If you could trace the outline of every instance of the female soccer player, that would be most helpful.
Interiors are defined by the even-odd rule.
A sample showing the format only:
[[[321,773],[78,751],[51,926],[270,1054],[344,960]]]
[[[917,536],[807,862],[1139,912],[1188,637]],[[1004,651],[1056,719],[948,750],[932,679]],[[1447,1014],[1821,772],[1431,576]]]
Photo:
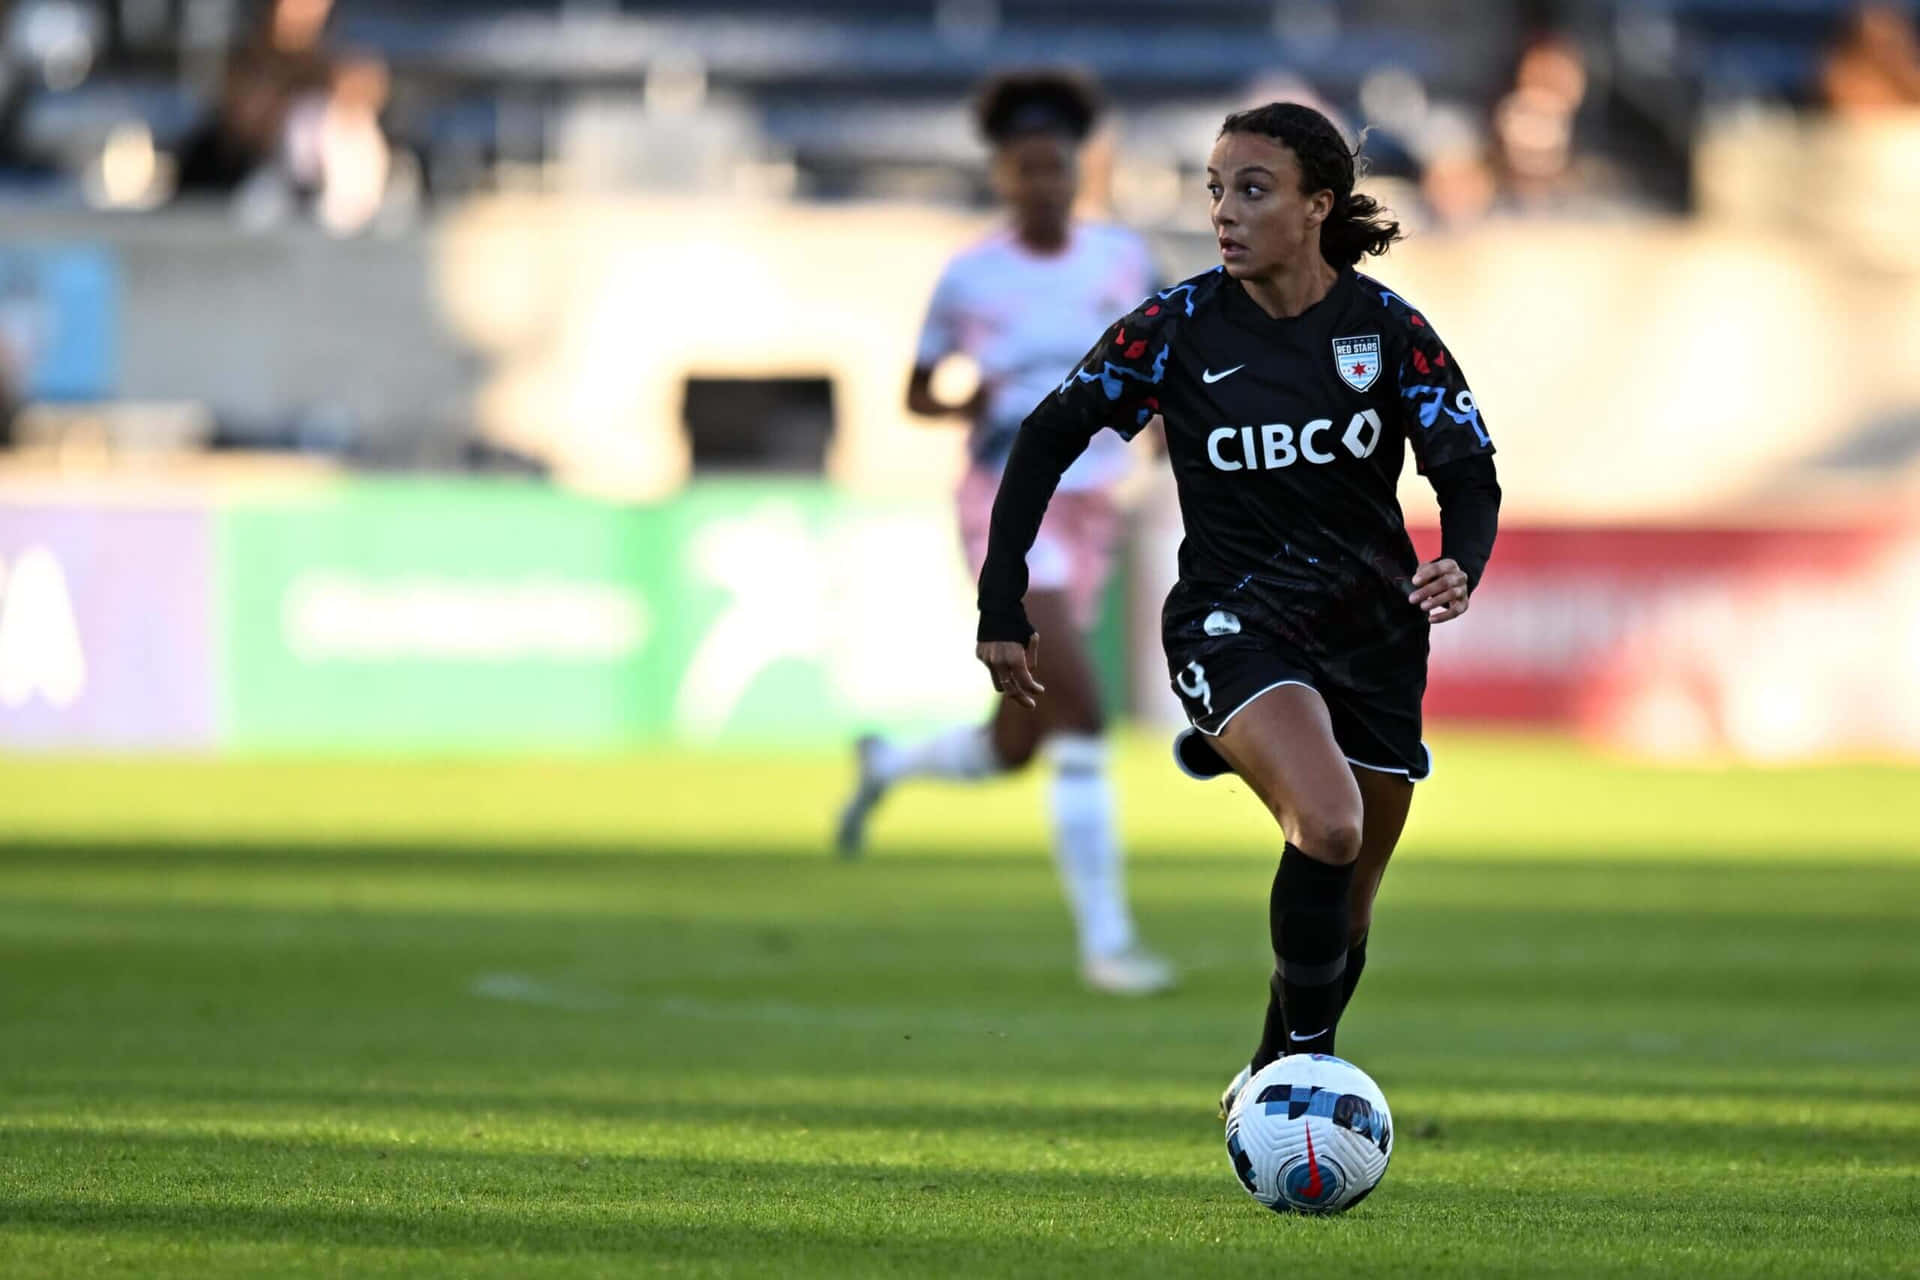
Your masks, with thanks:
[[[1463,615],[1492,549],[1499,499],[1489,436],[1459,366],[1419,311],[1353,266],[1400,237],[1371,198],[1353,193],[1356,155],[1326,117],[1305,106],[1277,103],[1228,116],[1210,155],[1207,188],[1223,266],[1154,295],[1110,328],[1080,365],[1023,421],[1003,475],[979,586],[978,656],[1009,701],[1037,706],[1047,671],[1035,672],[1037,634],[1021,604],[1028,580],[1024,560],[1058,478],[1105,425],[1126,436],[1160,413],[1186,526],[1177,580],[1162,613],[1170,675],[1193,726],[1176,740],[1176,759],[1195,777],[1237,772],[1277,819],[1286,840],[1268,904],[1275,963],[1262,1035],[1251,1062],[1229,1086],[1223,1108],[1252,1071],[1289,1052],[1333,1052],[1337,1022],[1362,972],[1374,896],[1407,816],[1413,787],[1432,767],[1420,733],[1430,627]],[[1420,564],[1395,496],[1407,445],[1439,497],[1443,556]]]
[[[992,147],[992,177],[1010,216],[1008,225],[954,257],[939,280],[919,341],[906,404],[917,415],[968,422],[970,464],[957,495],[961,535],[974,573],[985,558],[992,501],[1007,454],[1025,412],[1076,365],[1088,334],[1151,288],[1154,277],[1145,243],[1124,229],[1074,220],[1079,152],[1097,116],[1098,100],[1088,85],[1066,73],[1046,71],[1003,76],[987,84],[976,107],[979,126]],[[1142,995],[1172,983],[1171,966],[1139,944],[1124,892],[1112,788],[1105,772],[1104,724],[1092,662],[1084,640],[1109,575],[1119,521],[1111,492],[1129,468],[1125,441],[1107,436],[1058,476],[1060,494],[1030,542],[1022,588],[1026,607],[1051,638],[1043,670],[1054,692],[1044,709],[1004,700],[989,724],[959,724],[912,744],[864,738],[858,746],[858,787],[841,815],[837,842],[843,856],[858,856],[870,814],[891,785],[915,776],[974,781],[1021,770],[1048,739],[1054,771],[1050,794],[1056,859],[1078,929],[1082,976],[1093,988]],[[982,373],[979,390],[965,403],[945,402],[932,392],[933,372],[939,360],[962,351]]]

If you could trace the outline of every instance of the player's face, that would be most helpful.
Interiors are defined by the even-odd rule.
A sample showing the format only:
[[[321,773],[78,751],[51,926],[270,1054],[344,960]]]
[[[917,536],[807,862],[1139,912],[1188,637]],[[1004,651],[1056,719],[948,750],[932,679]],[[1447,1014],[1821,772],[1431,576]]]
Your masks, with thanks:
[[[1331,210],[1334,195],[1328,190],[1302,192],[1303,176],[1297,157],[1290,148],[1262,134],[1233,133],[1222,135],[1214,145],[1207,172],[1212,220],[1226,272],[1237,279],[1268,277],[1319,259],[1319,229]]]
[[[992,170],[997,189],[1010,208],[1024,239],[1044,244],[1063,240],[1079,184],[1078,150],[1070,140],[1060,134],[1038,133],[1015,138],[999,147]]]

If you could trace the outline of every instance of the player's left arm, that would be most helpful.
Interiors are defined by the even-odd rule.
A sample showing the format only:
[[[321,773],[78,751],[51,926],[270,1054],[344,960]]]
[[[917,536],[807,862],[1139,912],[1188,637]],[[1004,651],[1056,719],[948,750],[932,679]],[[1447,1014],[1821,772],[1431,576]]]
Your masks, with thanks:
[[[1457,361],[1421,315],[1409,311],[1403,333],[1397,383],[1407,434],[1419,468],[1436,492],[1442,524],[1441,558],[1421,564],[1414,575],[1410,602],[1424,609],[1430,622],[1444,622],[1465,613],[1490,557],[1497,532],[1501,493],[1492,456],[1495,451],[1472,391]]]

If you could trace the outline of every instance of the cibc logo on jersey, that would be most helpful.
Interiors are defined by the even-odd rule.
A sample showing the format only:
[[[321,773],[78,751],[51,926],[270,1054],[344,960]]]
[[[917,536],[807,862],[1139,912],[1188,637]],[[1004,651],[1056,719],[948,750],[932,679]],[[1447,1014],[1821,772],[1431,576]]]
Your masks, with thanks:
[[[1337,443],[1356,459],[1365,459],[1375,452],[1384,433],[1381,420],[1376,410],[1368,409],[1354,414],[1343,433],[1329,439],[1336,426],[1332,419],[1322,418],[1311,421],[1297,431],[1287,423],[1216,427],[1207,438],[1207,455],[1214,468],[1223,471],[1285,469],[1303,458],[1310,464],[1324,465],[1338,460]]]

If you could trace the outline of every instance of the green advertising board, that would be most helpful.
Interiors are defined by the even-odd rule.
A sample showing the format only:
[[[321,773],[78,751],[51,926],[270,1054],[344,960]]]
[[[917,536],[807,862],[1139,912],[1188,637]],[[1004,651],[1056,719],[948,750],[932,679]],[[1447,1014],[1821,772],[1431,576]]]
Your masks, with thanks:
[[[467,750],[607,748],[647,741],[791,743],[839,741],[868,726],[901,730],[984,714],[992,698],[971,656],[974,611],[949,512],[935,504],[852,500],[817,483],[707,483],[652,506],[602,503],[522,482],[433,482],[363,481],[301,499],[227,507],[217,527],[225,674],[221,739],[239,749],[311,747]],[[1122,660],[1117,608],[1110,605],[1097,649],[1117,686]]]
[[[657,732],[666,712],[648,664],[663,658],[657,602],[671,598],[672,556],[664,510],[595,504],[521,482],[416,483],[368,481],[297,500],[229,507],[221,514],[219,544],[226,668],[225,735],[233,746],[611,746]]]

